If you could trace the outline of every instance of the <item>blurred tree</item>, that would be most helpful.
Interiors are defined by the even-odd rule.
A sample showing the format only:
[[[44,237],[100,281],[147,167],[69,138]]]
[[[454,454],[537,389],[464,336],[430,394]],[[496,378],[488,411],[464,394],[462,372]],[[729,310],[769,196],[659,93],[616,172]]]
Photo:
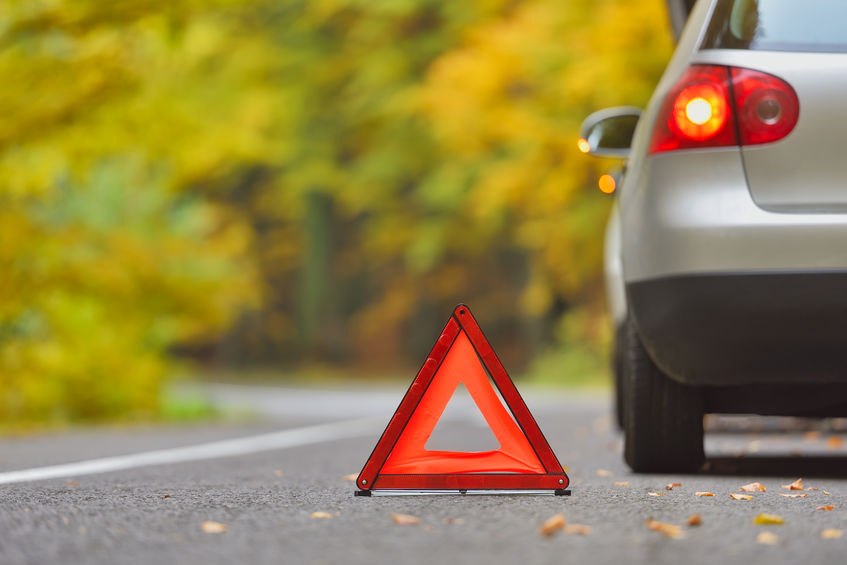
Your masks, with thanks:
[[[431,0],[130,0],[109,4],[94,0],[0,0],[0,113],[0,266],[0,418],[67,419],[155,413],[158,389],[169,355],[176,349],[230,364],[337,362],[387,366],[423,355],[455,302],[470,301],[511,367],[527,361],[534,347],[558,340],[602,343],[601,236],[609,200],[587,189],[598,169],[573,148],[581,117],[603,105],[645,103],[671,51],[663,0],[476,0],[454,3]]]

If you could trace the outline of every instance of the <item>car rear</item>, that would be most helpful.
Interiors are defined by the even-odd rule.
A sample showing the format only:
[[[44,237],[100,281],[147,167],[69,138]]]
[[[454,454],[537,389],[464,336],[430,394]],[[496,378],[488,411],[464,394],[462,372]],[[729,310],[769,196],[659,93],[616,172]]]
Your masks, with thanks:
[[[847,2],[824,1],[801,3],[778,0],[719,0],[698,3],[675,55],[637,131],[630,165],[621,194],[622,254],[630,311],[645,346],[662,371],[681,383],[702,386],[733,386],[760,383],[847,383],[847,150],[845,146],[847,85]]]

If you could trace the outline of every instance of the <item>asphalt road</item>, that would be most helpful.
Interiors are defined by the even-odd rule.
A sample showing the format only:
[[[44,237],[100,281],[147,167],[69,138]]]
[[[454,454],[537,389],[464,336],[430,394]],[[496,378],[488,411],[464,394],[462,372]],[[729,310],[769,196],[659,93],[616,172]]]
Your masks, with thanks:
[[[847,552],[847,450],[835,440],[840,422],[824,423],[820,434],[795,421],[732,419],[712,421],[707,443],[708,469],[699,475],[632,475],[621,461],[621,435],[611,427],[606,396],[524,390],[528,404],[571,478],[572,497],[488,496],[353,497],[354,485],[342,477],[359,471],[401,396],[403,390],[319,391],[217,387],[209,393],[218,404],[256,410],[263,418],[251,423],[117,429],[94,429],[0,441],[0,564],[85,563],[178,563],[182,564],[281,563],[652,563],[844,563]],[[459,409],[438,429],[439,441],[478,446],[489,438],[478,418]],[[589,525],[591,533],[539,536],[538,528],[547,518],[562,512],[569,523]],[[728,496],[751,481],[761,481],[768,489],[746,502]],[[645,526],[648,519],[682,526],[682,537],[670,538]],[[779,487],[803,476],[805,498],[785,498],[790,492]],[[784,525],[758,526],[751,522],[760,512],[782,516]],[[418,525],[396,525],[391,517],[398,512],[421,518]],[[203,523],[210,520],[227,526],[224,533],[204,533]],[[845,530],[841,539],[820,539],[823,529]],[[776,535],[775,546],[756,543],[762,531]],[[703,524],[692,528],[684,524],[692,514],[699,514]],[[58,476],[34,481],[46,468]],[[311,518],[314,512],[327,512],[331,518]],[[713,497],[696,497],[695,491],[713,492]],[[683,485],[669,491],[664,486],[675,481]],[[110,463],[122,469],[102,472]],[[89,462],[69,468],[56,465]]]

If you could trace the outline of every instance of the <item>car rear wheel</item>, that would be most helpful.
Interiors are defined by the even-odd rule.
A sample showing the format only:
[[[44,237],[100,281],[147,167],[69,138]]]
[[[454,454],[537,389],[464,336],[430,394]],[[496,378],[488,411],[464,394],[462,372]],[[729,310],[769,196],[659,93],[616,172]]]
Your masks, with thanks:
[[[623,376],[625,380],[624,415],[626,419],[625,434],[625,460],[634,472],[689,472],[698,470],[704,461],[703,438],[703,413],[701,397],[698,389],[680,384],[662,373],[649,356],[630,318],[626,327],[626,338],[623,362]]]
[[[626,423],[624,413],[625,400],[624,399],[624,357],[626,349],[626,322],[616,327],[613,348],[612,368],[614,381],[614,412],[615,422],[620,430],[624,429]]]

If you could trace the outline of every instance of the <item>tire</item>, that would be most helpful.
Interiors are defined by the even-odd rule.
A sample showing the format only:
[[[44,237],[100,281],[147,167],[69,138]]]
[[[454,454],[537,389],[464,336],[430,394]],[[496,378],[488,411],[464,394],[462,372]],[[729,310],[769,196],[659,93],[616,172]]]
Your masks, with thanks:
[[[625,412],[625,402],[624,398],[625,392],[625,386],[623,374],[624,370],[624,360],[626,336],[626,321],[616,328],[613,347],[613,356],[612,363],[614,395],[613,397],[614,407],[614,418],[619,430],[623,430],[626,424],[624,412]]]
[[[701,395],[699,389],[680,384],[661,372],[649,356],[635,328],[631,316],[627,323],[623,378],[626,384],[624,396],[626,422],[624,455],[626,463],[636,472],[693,472],[698,470],[704,462],[703,437],[703,412]]]

